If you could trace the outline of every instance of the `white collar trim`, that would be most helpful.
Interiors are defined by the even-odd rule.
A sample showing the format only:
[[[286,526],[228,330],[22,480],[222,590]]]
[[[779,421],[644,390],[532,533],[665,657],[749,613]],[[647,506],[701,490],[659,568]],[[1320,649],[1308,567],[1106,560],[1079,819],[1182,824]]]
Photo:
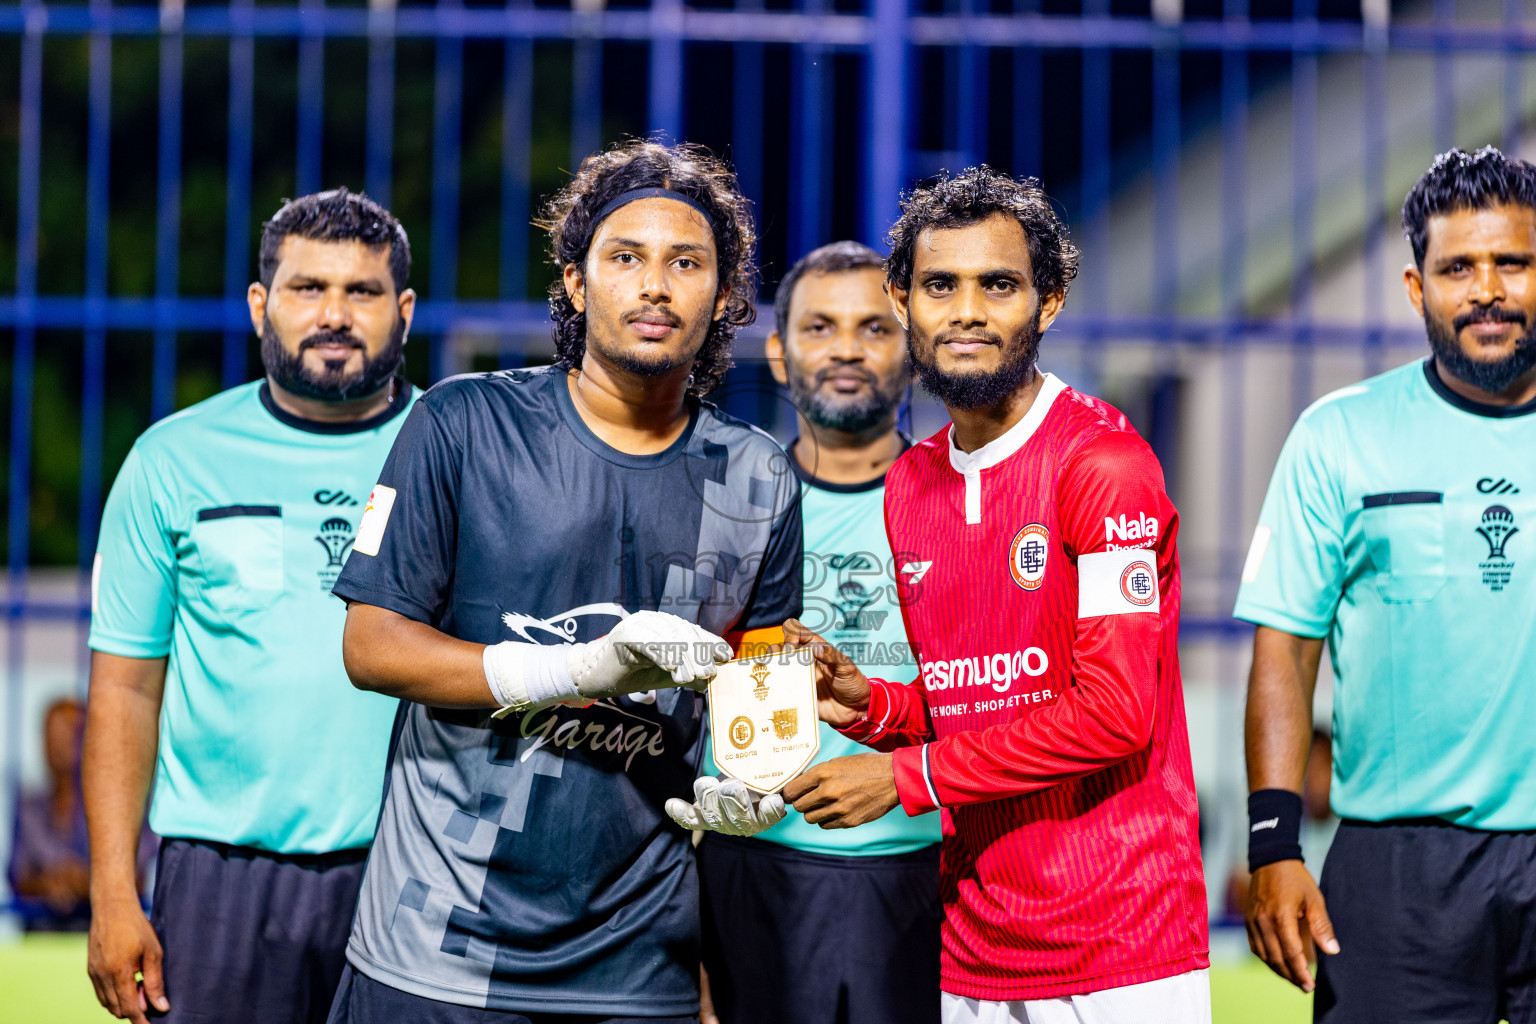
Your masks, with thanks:
[[[1017,452],[1029,439],[1038,428],[1057,398],[1066,388],[1065,383],[1051,373],[1042,373],[1042,385],[1028,413],[1002,435],[971,453],[962,452],[954,443],[954,427],[952,423],[947,435],[950,464],[955,471],[964,474],[990,468],[1002,462]]]

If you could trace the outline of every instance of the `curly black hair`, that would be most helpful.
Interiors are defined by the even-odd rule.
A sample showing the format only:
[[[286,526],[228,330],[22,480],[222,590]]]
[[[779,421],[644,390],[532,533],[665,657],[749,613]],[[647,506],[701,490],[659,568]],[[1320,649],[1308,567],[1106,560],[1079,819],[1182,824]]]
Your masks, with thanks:
[[[886,236],[890,251],[886,264],[887,280],[905,290],[911,287],[916,239],[926,229],[970,226],[1000,212],[1016,217],[1027,237],[1035,287],[1042,296],[1065,293],[1077,272],[1079,251],[1070,241],[1065,223],[1059,217],[1037,178],[1016,179],[984,165],[971,167],[954,176],[946,174],[901,195],[900,216]]]
[[[1456,210],[1480,210],[1503,204],[1514,204],[1536,209],[1536,164],[1506,155],[1493,146],[1486,146],[1471,153],[1455,148],[1439,155],[1407,194],[1402,210],[1402,225],[1418,266],[1422,269],[1428,242],[1428,219]]]
[[[259,277],[263,286],[270,288],[278,265],[282,243],[289,235],[326,242],[357,241],[374,250],[388,248],[391,275],[397,293],[406,289],[412,258],[406,231],[392,214],[366,195],[340,188],[288,200],[263,226],[259,252]]]
[[[573,264],[584,266],[596,226],[592,218],[609,200],[634,189],[665,188],[688,196],[707,210],[713,226],[718,262],[718,281],[731,289],[723,315],[712,323],[692,370],[691,392],[702,396],[716,388],[732,365],[731,348],[738,329],[755,321],[755,228],[748,200],[741,194],[733,170],[703,147],[690,144],[667,146],[648,139],[634,139],[586,158],[569,184],[549,200],[536,224],[550,232],[552,261],[560,271]],[[547,293],[558,366],[579,368],[586,349],[586,319],[567,295],[558,276]]]

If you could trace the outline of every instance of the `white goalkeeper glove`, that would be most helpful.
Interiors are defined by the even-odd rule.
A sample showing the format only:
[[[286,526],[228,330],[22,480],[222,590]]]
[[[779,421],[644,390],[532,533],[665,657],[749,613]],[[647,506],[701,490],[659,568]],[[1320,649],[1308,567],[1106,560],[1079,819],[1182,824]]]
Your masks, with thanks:
[[[492,695],[502,707],[500,714],[528,711],[566,702],[586,702],[674,686],[702,690],[715,673],[717,665],[730,660],[730,646],[721,638],[673,614],[642,610],[622,620],[607,636],[591,642],[571,645],[544,645],[507,641],[484,648],[483,668]]]
[[[707,777],[697,778],[694,785],[695,801],[691,803],[679,798],[669,798],[665,804],[666,813],[681,827],[695,831],[711,831],[726,835],[751,836],[763,831],[782,820],[787,812],[782,795],[776,792],[758,799],[739,779]]]

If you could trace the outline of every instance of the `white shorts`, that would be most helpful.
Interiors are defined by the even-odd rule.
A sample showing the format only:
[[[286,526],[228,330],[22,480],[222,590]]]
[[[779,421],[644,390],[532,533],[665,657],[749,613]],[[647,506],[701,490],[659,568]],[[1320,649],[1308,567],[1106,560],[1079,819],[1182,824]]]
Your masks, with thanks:
[[[1104,990],[1083,995],[1034,1000],[990,1001],[957,996],[946,992],[941,994],[941,1024],[1211,1024],[1211,1008],[1207,970],[1196,970],[1178,976]]]

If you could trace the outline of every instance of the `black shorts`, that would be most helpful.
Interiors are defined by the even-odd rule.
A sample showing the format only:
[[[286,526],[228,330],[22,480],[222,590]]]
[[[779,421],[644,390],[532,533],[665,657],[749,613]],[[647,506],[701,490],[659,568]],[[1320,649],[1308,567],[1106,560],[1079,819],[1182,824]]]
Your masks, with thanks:
[[[1325,863],[1320,883],[1342,952],[1320,960],[1314,1020],[1328,1024],[1498,1024],[1536,1024],[1536,833],[1471,830],[1432,820],[1367,823],[1347,820],[1341,824]]]
[[[288,856],[210,842],[169,838],[160,846],[151,922],[164,950],[164,979],[171,1012],[154,1018],[172,1024],[267,1024],[278,1021],[300,1024],[324,1024],[343,966],[367,851],[362,849],[307,856]]]
[[[938,1024],[940,1017],[940,950],[939,845],[896,856],[848,857],[801,852],[773,842],[705,834],[699,849],[704,958],[715,1008],[723,1024]]]
[[[633,1017],[614,1018],[596,1016],[537,1013],[528,1014],[472,1007],[434,1000],[404,992],[369,978],[348,965],[336,994],[328,1024],[696,1024],[698,1017],[637,1018]]]

